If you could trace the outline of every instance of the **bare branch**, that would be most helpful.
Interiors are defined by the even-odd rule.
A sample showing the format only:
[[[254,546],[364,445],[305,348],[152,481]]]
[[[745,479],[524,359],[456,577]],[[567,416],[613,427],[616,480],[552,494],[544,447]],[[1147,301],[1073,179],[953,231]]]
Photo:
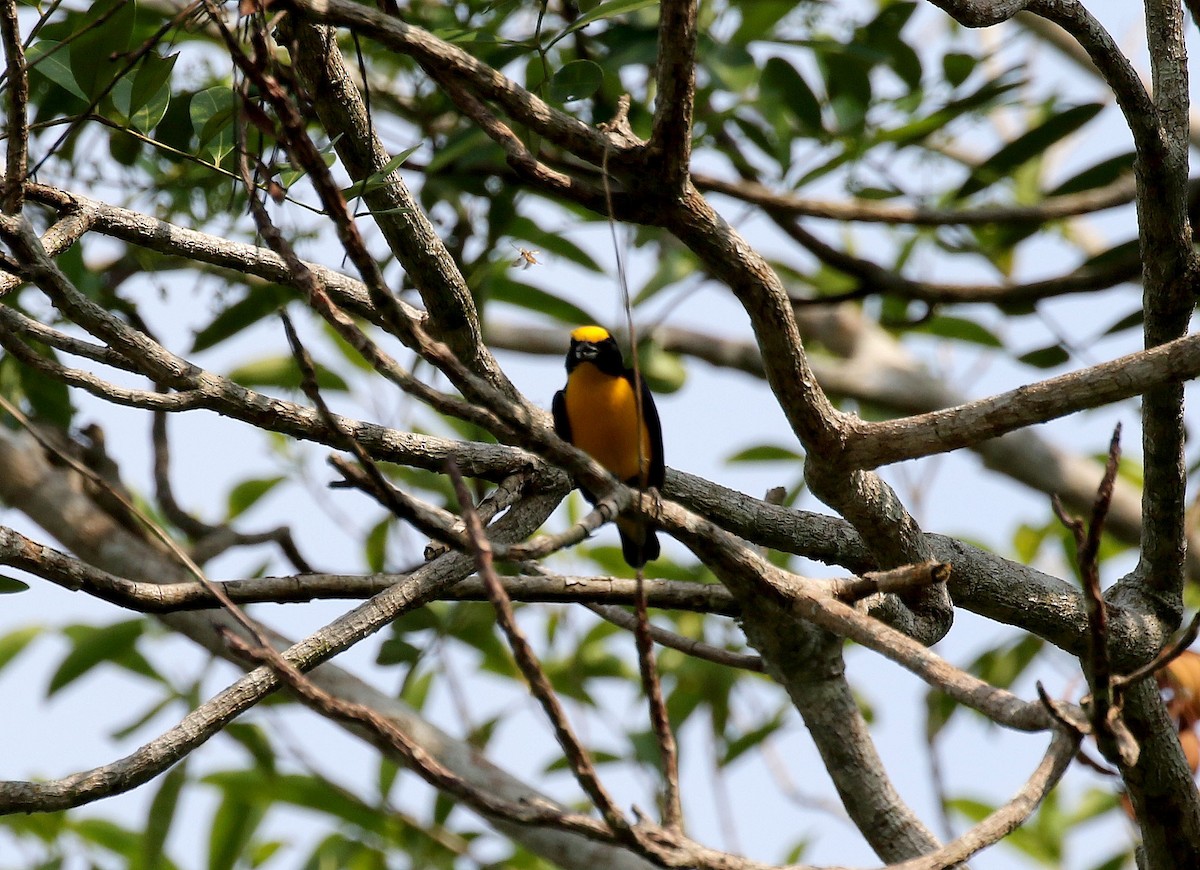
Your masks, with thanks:
[[[649,634],[655,643],[720,665],[758,672],[765,671],[761,656],[736,652],[710,645],[701,641],[679,635],[650,623]],[[608,604],[586,604],[588,609],[607,621],[632,632],[637,629],[638,621],[637,616],[620,607]],[[647,601],[653,601],[653,596],[648,594]]]
[[[652,728],[657,740],[664,784],[662,803],[663,824],[669,831],[682,832],[684,823],[680,789],[678,748],[663,695],[653,648],[654,641],[648,614],[643,571],[640,567],[637,572],[637,593],[635,597],[634,634],[643,689],[647,698]]]
[[[28,149],[28,130],[27,111],[29,88],[24,51],[21,41],[15,0],[1,0],[0,5],[0,35],[6,62],[7,91],[9,100],[6,129],[7,147],[6,172],[0,192],[0,206],[6,214],[15,215],[21,211],[24,199],[24,183],[27,169]]]
[[[942,9],[962,25],[974,28],[991,26],[1007,20],[1037,0],[929,0],[933,4]]]
[[[1043,299],[1104,289],[1135,279],[1141,274],[1141,260],[1134,254],[1113,258],[1100,267],[1084,265],[1070,272],[1041,280],[1009,285],[961,284],[917,281],[907,278],[864,258],[854,256],[826,243],[807,231],[794,218],[780,222],[780,227],[821,261],[857,279],[860,286],[845,294],[828,298],[819,296],[795,301],[805,304],[826,305],[871,294],[884,293],[907,299],[933,303],[1035,302]]]
[[[588,817],[560,810],[548,801],[516,803],[497,798],[487,790],[471,784],[448,769],[392,721],[370,707],[340,699],[316,686],[282,655],[269,646],[253,647],[233,634],[228,639],[242,653],[263,662],[286,686],[312,706],[331,718],[367,727],[374,742],[386,744],[400,753],[414,770],[433,786],[455,797],[484,814],[523,824],[547,824],[601,840],[608,840],[612,836],[603,825]]]
[[[1112,680],[1113,689],[1122,690],[1126,687],[1156,673],[1167,666],[1192,645],[1200,634],[1200,612],[1197,612],[1184,632],[1155,658],[1143,666],[1127,674],[1114,676]]]
[[[689,176],[693,113],[695,98],[695,63],[697,36],[697,0],[667,0],[660,5],[659,42],[656,70],[656,98],[651,135],[646,147],[648,164],[661,174],[663,184],[676,195],[682,194]]]
[[[1046,754],[1029,779],[1013,798],[955,840],[930,854],[914,860],[892,865],[886,870],[941,870],[955,866],[1003,838],[1022,825],[1059,781],[1074,758],[1079,745],[1079,738],[1059,729],[1055,733]]]
[[[287,0],[286,6],[300,10],[314,20],[347,27],[417,61],[432,76],[455,77],[480,98],[496,102],[512,118],[570,152],[599,165],[606,150],[616,156],[637,150],[641,144],[617,133],[600,131],[548,105],[539,98],[457,47],[441,40],[426,31],[349,0]]]
[[[783,214],[832,220],[925,226],[972,226],[994,224],[1037,224],[1084,215],[1132,203],[1135,192],[1134,180],[1130,174],[1102,187],[1078,193],[1048,197],[1036,205],[985,205],[967,208],[939,208],[931,206],[912,206],[865,200],[835,201],[817,200],[786,192],[778,192],[753,180],[728,181],[696,171],[691,178],[699,190],[718,193]]]
[[[368,179],[376,179],[391,159],[379,140],[369,113],[345,66],[332,28],[317,26],[302,19],[284,27],[283,34],[293,33],[295,52],[293,60],[325,129],[341,131],[333,144],[352,179],[367,186],[363,196],[390,247],[418,289],[427,310],[432,331],[470,369],[506,393],[516,392],[496,363],[483,341],[473,296],[457,264],[435,230],[417,199],[410,193],[398,170],[388,173],[385,184],[366,184]]]
[[[1161,385],[1177,383],[1200,375],[1200,336],[1188,336],[1098,365],[1025,386],[995,396],[927,414],[890,421],[857,424],[860,437],[851,440],[842,456],[850,467],[869,468],[961,448],[1033,424],[1054,419],[1089,408],[1098,407],[1136,396]]]
[[[490,543],[474,511],[473,501],[457,468],[451,463],[448,470],[453,481],[478,566],[497,616],[497,621],[534,696],[542,707],[554,730],[559,743],[578,783],[600,811],[610,831],[626,839],[632,835],[628,822],[600,781],[589,753],[574,733],[555,692],[537,658],[536,654],[516,623],[511,603],[493,568]]]

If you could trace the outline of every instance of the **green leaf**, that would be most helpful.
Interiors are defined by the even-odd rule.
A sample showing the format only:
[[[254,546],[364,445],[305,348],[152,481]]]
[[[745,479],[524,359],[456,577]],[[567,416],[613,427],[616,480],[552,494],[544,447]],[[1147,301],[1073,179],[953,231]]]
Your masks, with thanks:
[[[702,32],[698,43],[699,55],[704,57],[709,72],[717,86],[730,91],[739,93],[753,86],[760,76],[758,62],[745,46],[715,41]]]
[[[727,457],[726,462],[731,463],[770,462],[794,462],[803,460],[803,454],[782,446],[767,444],[761,444],[743,449]]]
[[[114,661],[134,651],[136,642],[144,632],[146,623],[141,619],[135,619],[100,627],[88,626],[74,626],[64,632],[73,640],[73,645],[51,678],[47,691],[48,698],[104,662]]]
[[[1070,824],[1075,825],[1091,820],[1114,810],[1120,806],[1120,800],[1118,796],[1113,790],[1105,788],[1091,788],[1081,795],[1078,803],[1068,814]]]
[[[1013,642],[1001,645],[980,654],[966,669],[970,672],[998,688],[1009,689],[1025,671],[1044,647],[1044,640],[1032,635],[1027,635]],[[936,689],[930,689],[926,695],[926,731],[928,739],[932,740],[944,727],[958,708],[957,702]]]
[[[1059,344],[1054,344],[1025,353],[1018,357],[1018,361],[1039,368],[1052,368],[1064,364],[1070,360],[1070,353]]]
[[[199,144],[202,148],[206,147],[214,162],[219,163],[223,157],[231,151],[233,146],[234,95],[230,88],[217,86],[199,92],[193,95],[189,105],[189,112],[193,128]]]
[[[639,359],[639,366],[641,373],[653,393],[670,394],[682,388],[686,380],[687,370],[679,354],[669,352],[652,343],[641,348]]]
[[[408,158],[422,147],[423,143],[419,143],[393,156],[393,157],[380,169],[363,180],[343,189],[341,194],[349,200],[361,196],[392,183],[390,176],[402,166]],[[288,183],[289,188],[292,182]]]
[[[719,761],[719,766],[725,767],[749,750],[759,747],[766,739],[780,730],[785,722],[785,713],[781,710],[765,723],[738,737],[728,743]]]
[[[615,17],[644,8],[658,5],[659,0],[606,0],[595,7],[590,11],[578,17],[567,27],[556,35],[547,43],[546,48],[551,47],[567,36],[597,21]]]
[[[0,575],[0,594],[12,594],[26,591],[30,588],[28,584],[20,580],[3,575]]]
[[[1012,543],[1014,554],[1018,560],[1026,564],[1032,564],[1040,551],[1045,541],[1049,531],[1046,526],[1037,527],[1027,524],[1021,524],[1014,533]]]
[[[548,84],[548,94],[552,100],[563,103],[586,99],[594,95],[602,87],[604,79],[604,70],[596,63],[589,60],[575,60],[566,64],[554,73]]]
[[[168,91],[172,71],[178,59],[178,53],[164,57],[155,52],[150,52],[143,57],[133,81],[130,105],[126,114],[136,113],[139,108],[148,104],[166,87]]]
[[[386,559],[387,540],[393,518],[389,515],[384,517],[381,521],[371,528],[366,537],[364,546],[367,565],[372,572],[377,573],[385,571]]]
[[[288,288],[275,284],[252,285],[245,296],[219,312],[210,323],[196,333],[191,349],[193,353],[212,347],[280,309],[296,294]]]
[[[257,868],[266,864],[282,848],[290,846],[292,844],[277,840],[257,841],[251,845],[248,857],[249,868]],[[380,863],[370,869],[384,866]]]
[[[139,848],[135,870],[164,870],[173,865],[165,855],[165,846],[178,806],[181,793],[188,780],[185,761],[177,765],[158,780],[159,786],[151,802]]]
[[[978,192],[1008,176],[1019,167],[1030,160],[1040,156],[1052,145],[1075,132],[1095,117],[1105,106],[1100,103],[1090,103],[1073,107],[1055,114],[1004,146],[978,165],[956,193],[956,197],[963,198]]]
[[[1002,96],[1023,84],[1019,81],[1000,76],[986,82],[973,92],[950,102],[925,116],[877,134],[876,138],[882,142],[893,142],[900,146],[915,144],[941,129],[956,119],[973,112],[980,111],[997,103]]]
[[[254,833],[265,814],[270,802],[269,798],[264,801],[245,801],[234,790],[228,789],[218,807],[210,824],[209,841],[208,870],[234,870],[240,857],[247,848]],[[212,778],[206,777],[205,782]]]
[[[113,0],[109,3],[91,6],[87,20],[92,21],[107,16],[102,25],[90,28],[69,44],[69,55],[71,72],[80,90],[90,98],[95,98],[113,83],[127,62],[123,56],[129,48],[133,32],[137,4],[123,0]],[[113,15],[107,13],[115,8]]]
[[[625,760],[621,755],[601,750],[593,750],[590,754],[594,763],[597,767],[607,764],[619,763]],[[543,773],[565,772],[570,770],[570,763],[566,757],[559,755],[543,767]]]
[[[838,133],[843,136],[852,135],[863,128],[872,97],[872,91],[869,75],[870,64],[858,56],[843,50],[841,46],[825,46],[823,50],[818,51],[817,58],[825,80],[825,90],[838,122]]]
[[[133,127],[148,134],[165,116],[170,100],[169,80],[178,55],[174,55],[164,58],[152,52],[143,57],[131,82],[125,78],[112,92],[113,104],[129,121]]]
[[[530,285],[502,276],[489,283],[488,293],[491,300],[513,305],[543,314],[565,323],[574,325],[597,322],[595,318],[581,308],[566,300]]]
[[[487,135],[477,127],[472,126],[447,138],[435,151],[426,168],[425,173],[427,177],[446,171],[452,167],[462,168],[486,161],[489,155],[502,154]]]
[[[995,686],[1006,689],[1010,688],[1025,671],[1044,647],[1045,643],[1042,639],[1032,635],[1027,635],[1015,641],[984,652],[967,667],[969,671]]]
[[[893,2],[884,6],[874,20],[858,30],[853,43],[856,47],[868,46],[888,60],[891,68],[904,83],[914,92],[919,88],[922,74],[921,62],[917,54],[901,36],[901,31],[916,10],[916,4],[909,2]]]
[[[911,333],[925,334],[954,339],[993,348],[1003,347],[1001,340],[990,331],[977,322],[957,317],[940,315],[929,319],[916,327],[905,330]]]
[[[300,389],[302,376],[297,362],[290,354],[266,357],[247,363],[230,372],[228,376],[236,382],[244,386],[257,387],[267,386],[288,389]],[[315,362],[317,386],[323,390],[346,391],[350,388],[339,374]]]
[[[257,777],[275,772],[277,759],[276,750],[264,728],[257,724],[234,722],[225,728],[223,734],[239,745],[253,761]]]
[[[1115,322],[1104,331],[1103,335],[1112,335],[1133,328],[1141,328],[1144,322],[1144,317],[1145,313],[1143,308],[1140,306]]]
[[[77,83],[65,58],[67,53],[60,50],[62,43],[50,40],[40,40],[30,46],[26,53],[26,58],[31,68],[29,74],[42,76],[51,82],[84,102],[88,102],[88,97]]]
[[[737,31],[731,41],[737,43],[744,44],[771,34],[776,26],[787,14],[796,10],[799,5],[793,0],[749,0],[738,5],[740,20]]]
[[[116,729],[111,733],[111,737],[116,740],[126,739],[148,723],[158,715],[180,699],[173,695],[166,695],[157,701],[127,724]]]
[[[65,429],[70,427],[74,412],[67,385],[36,370],[22,364],[18,364],[17,371],[21,389],[31,408],[39,418]],[[51,360],[58,360],[55,352],[48,348],[34,348]]]
[[[124,622],[101,626],[87,625],[70,625],[63,632],[73,643],[72,650],[65,655],[47,686],[46,695],[51,696],[107,660],[145,677],[157,678],[156,672],[136,649],[136,643],[145,630],[144,619],[131,619]]]
[[[0,637],[0,669],[4,668],[7,664],[24,650],[27,645],[42,633],[42,627],[34,625],[17,629]]]
[[[95,818],[77,818],[71,826],[72,832],[86,842],[93,843],[127,860],[131,860],[137,855],[141,839],[140,834],[107,819]]]
[[[1048,192],[1045,196],[1057,196],[1077,193],[1109,185],[1123,176],[1132,174],[1135,152],[1128,152],[1123,154],[1101,161],[1069,178]]]
[[[286,478],[280,476],[266,478],[250,479],[240,482],[229,491],[227,503],[227,520],[232,520],[250,508]]]
[[[957,701],[940,691],[928,690],[925,698],[926,708],[926,738],[930,743],[939,735],[958,708]]]
[[[817,135],[823,133],[821,106],[816,96],[799,71],[785,59],[772,56],[764,65],[759,83],[760,93],[767,104],[763,111],[769,119],[776,114],[792,118],[801,132],[806,135]]]
[[[390,812],[366,804],[351,794],[331,786],[329,782],[317,776],[288,775],[275,778],[268,784],[270,797],[277,801],[312,810],[341,821],[361,831],[378,835],[388,839],[395,839],[399,835],[400,823]]]
[[[1080,265],[1079,269],[1103,270],[1113,268],[1120,264],[1135,263],[1139,261],[1140,242],[1135,238],[1123,243],[1117,244],[1088,258]]]
[[[958,52],[948,52],[942,59],[942,66],[944,77],[951,86],[957,88],[968,78],[978,65],[978,58],[970,54]]]
[[[423,650],[399,637],[393,637],[386,640],[381,644],[376,660],[376,664],[385,666],[392,665],[414,665],[422,655]]]
[[[171,96],[171,88],[165,84],[129,117],[130,124],[136,129],[148,135],[164,118],[169,107]]]
[[[636,306],[653,297],[663,290],[677,285],[699,271],[698,263],[691,251],[675,243],[665,243],[660,246],[657,268],[635,296],[633,304]]]

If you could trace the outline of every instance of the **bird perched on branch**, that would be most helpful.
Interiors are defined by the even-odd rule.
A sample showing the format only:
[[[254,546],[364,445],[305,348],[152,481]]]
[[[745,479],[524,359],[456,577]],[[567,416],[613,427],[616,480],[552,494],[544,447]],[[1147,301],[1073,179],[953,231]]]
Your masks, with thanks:
[[[661,425],[653,399],[644,381],[625,365],[616,340],[602,326],[582,326],[572,332],[570,348],[566,357],[567,383],[554,397],[552,408],[556,433],[565,440],[588,453],[625,484],[642,489],[662,487],[665,474]],[[644,518],[621,517],[616,520],[625,560],[631,567],[640,568],[660,555],[660,546],[655,532]],[[581,492],[593,504],[597,499],[581,486]]]

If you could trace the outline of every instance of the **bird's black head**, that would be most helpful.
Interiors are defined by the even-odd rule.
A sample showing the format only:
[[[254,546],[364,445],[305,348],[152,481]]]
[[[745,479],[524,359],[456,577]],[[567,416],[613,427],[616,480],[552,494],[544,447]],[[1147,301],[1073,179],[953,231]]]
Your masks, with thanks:
[[[602,327],[591,325],[577,328],[571,334],[571,343],[566,359],[566,368],[569,373],[582,362],[591,362],[602,372],[612,375],[622,374],[625,370],[623,359],[620,349],[612,335]]]

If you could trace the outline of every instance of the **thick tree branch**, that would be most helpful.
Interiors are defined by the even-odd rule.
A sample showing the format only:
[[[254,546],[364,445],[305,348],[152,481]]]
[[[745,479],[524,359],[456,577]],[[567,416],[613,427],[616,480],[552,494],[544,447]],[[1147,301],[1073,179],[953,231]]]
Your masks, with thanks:
[[[689,176],[693,112],[695,100],[695,64],[697,36],[697,0],[666,0],[661,4],[658,34],[659,44],[656,71],[657,94],[650,138],[646,146],[646,159],[651,170],[660,175],[663,184],[673,195],[682,195]]]
[[[856,424],[860,437],[851,440],[842,455],[850,467],[874,468],[886,464],[961,448],[1020,428],[1130,398],[1166,384],[1175,384],[1200,376],[1200,336],[1188,336],[1105,363],[952,408],[898,420]]]
[[[1037,0],[929,0],[932,4],[940,8],[964,26],[975,28],[995,25],[1007,20]]]

